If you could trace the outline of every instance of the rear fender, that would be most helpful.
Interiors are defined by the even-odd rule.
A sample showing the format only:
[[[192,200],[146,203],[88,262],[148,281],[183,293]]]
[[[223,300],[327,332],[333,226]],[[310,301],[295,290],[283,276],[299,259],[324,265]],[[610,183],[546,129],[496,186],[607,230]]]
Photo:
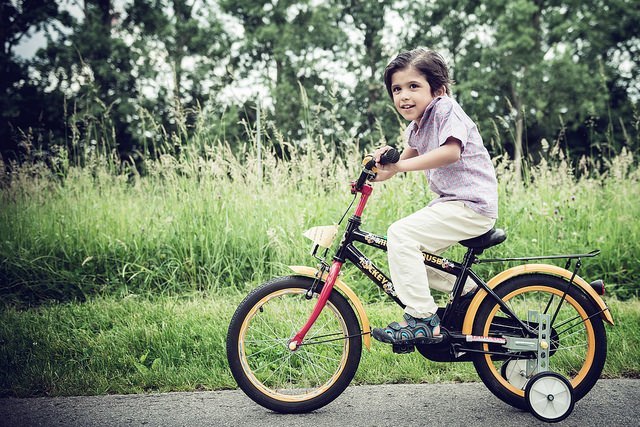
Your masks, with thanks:
[[[338,289],[349,301],[356,311],[360,321],[361,326],[363,342],[366,348],[370,351],[371,345],[371,341],[370,334],[371,330],[369,320],[363,305],[355,293],[339,278],[337,278],[334,287]],[[317,269],[305,266],[289,266],[289,268],[299,275],[308,277],[315,278],[317,273]],[[324,273],[323,280],[326,280],[328,274]]]
[[[501,283],[516,276],[535,273],[543,273],[558,276],[570,280],[574,273],[557,266],[545,264],[525,264],[508,269],[496,275],[487,282],[488,287],[492,289]],[[576,275],[573,279],[573,283],[582,289],[601,311],[601,315],[604,321],[612,325],[614,321],[608,308],[602,299],[588,283],[583,279]],[[471,302],[463,323],[462,334],[471,334],[474,320],[476,316],[478,308],[488,293],[481,288]]]

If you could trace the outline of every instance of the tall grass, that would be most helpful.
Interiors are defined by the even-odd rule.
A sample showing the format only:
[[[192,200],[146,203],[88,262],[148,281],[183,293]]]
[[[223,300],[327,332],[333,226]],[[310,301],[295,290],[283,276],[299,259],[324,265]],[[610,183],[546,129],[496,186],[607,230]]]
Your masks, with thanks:
[[[82,299],[95,294],[177,295],[192,292],[218,292],[224,289],[242,289],[287,271],[286,265],[315,263],[307,255],[307,243],[300,233],[310,226],[337,222],[350,200],[349,181],[357,176],[362,154],[356,143],[344,144],[340,155],[325,148],[321,135],[308,147],[279,144],[286,148],[288,160],[281,160],[266,148],[259,174],[255,147],[251,144],[234,153],[227,144],[196,135],[194,144],[174,155],[161,155],[158,160],[146,160],[143,178],[133,166],[116,171],[102,154],[87,158],[83,167],[71,166],[62,152],[52,168],[36,162],[11,170],[0,191],[0,293],[4,301],[36,303],[49,299]],[[573,168],[560,152],[551,150],[543,161],[530,169],[528,180],[515,180],[512,166],[506,159],[496,159],[500,197],[500,218],[497,225],[507,229],[508,241],[489,252],[488,256],[515,256],[585,252],[599,247],[603,254],[584,263],[581,275],[587,279],[604,278],[621,298],[637,294],[636,278],[639,274],[640,206],[637,199],[640,174],[634,154],[624,150],[610,161],[606,173],[589,172],[583,164]],[[407,174],[378,185],[368,208],[363,228],[383,235],[391,222],[425,205],[432,198],[422,174]],[[347,275],[367,297],[378,297],[360,277]],[[479,268],[486,275],[493,274],[506,266],[494,265]],[[384,266],[385,253],[369,253]],[[449,257],[462,257],[461,248],[454,248]]]

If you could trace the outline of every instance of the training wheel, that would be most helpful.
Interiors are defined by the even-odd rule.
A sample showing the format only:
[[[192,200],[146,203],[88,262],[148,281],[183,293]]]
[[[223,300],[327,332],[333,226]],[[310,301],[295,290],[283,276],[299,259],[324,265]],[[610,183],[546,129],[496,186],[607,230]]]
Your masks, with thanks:
[[[573,388],[567,379],[561,375],[553,372],[542,372],[533,376],[528,382],[525,389],[525,399],[530,412],[537,418],[546,422],[559,422],[569,416],[574,407]]]
[[[501,368],[501,376],[505,379],[512,385],[520,390],[524,389],[524,388],[527,383],[529,376],[527,372],[527,360],[521,359],[516,359],[514,360],[510,360],[504,363]]]

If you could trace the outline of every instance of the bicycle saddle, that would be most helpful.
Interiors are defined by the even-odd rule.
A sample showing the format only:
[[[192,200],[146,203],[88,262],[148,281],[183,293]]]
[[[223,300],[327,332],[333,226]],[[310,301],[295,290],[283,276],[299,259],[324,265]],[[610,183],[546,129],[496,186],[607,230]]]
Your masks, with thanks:
[[[499,244],[505,241],[507,237],[505,231],[502,229],[493,228],[484,234],[477,237],[460,241],[459,243],[468,248],[473,249],[480,252],[488,248]]]

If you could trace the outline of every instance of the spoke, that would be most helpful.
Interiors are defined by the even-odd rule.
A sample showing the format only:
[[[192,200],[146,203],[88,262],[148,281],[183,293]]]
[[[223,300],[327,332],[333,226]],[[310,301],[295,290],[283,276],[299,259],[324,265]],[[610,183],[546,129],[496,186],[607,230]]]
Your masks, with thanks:
[[[302,321],[302,317],[298,315],[300,310],[284,310],[286,312],[289,328],[291,335],[295,335],[297,333],[298,329],[302,327],[302,324],[297,324]],[[292,316],[295,311],[296,316],[295,320]],[[294,307],[298,307],[300,305],[295,303]],[[294,299],[294,297],[291,298]],[[295,295],[298,296],[300,295]]]
[[[251,345],[254,347],[256,347],[262,344],[262,345],[267,344],[272,344],[271,347],[277,346],[279,345],[284,346],[286,347],[288,339],[272,338],[274,339],[252,340],[246,339],[244,340],[245,346],[247,345]]]
[[[584,321],[580,315],[581,314],[577,314],[573,317],[568,319],[561,323],[556,325],[551,325],[556,328],[556,329],[561,327],[568,323],[575,321],[576,319],[580,319],[580,323],[579,321],[578,324],[586,322]]]
[[[555,296],[555,294],[550,294],[550,297],[543,312],[541,313],[546,314],[547,314],[550,308]]]
[[[558,334],[558,339],[553,341],[559,343],[561,339],[562,340],[567,341],[572,337],[576,336],[577,334],[581,335],[586,331],[582,330],[577,330],[569,334],[566,334],[562,335]]]
[[[309,368],[311,372],[313,372],[316,381],[315,384],[318,385],[323,383],[323,381],[321,381],[320,376],[317,371],[316,369],[317,365],[311,360],[309,359],[307,354],[302,352],[298,355],[302,360],[306,362],[304,366]]]
[[[319,364],[317,363],[313,363],[316,361],[312,361],[308,356],[310,355],[306,354],[302,357],[308,362],[309,362],[309,365],[315,372],[316,368],[323,370],[326,374],[332,375],[332,373]],[[321,355],[314,355],[316,358]],[[334,359],[328,359],[327,357],[328,360],[335,361]],[[319,381],[319,377],[317,374],[317,378]]]
[[[318,354],[314,356],[317,359],[323,359],[332,362],[336,362],[338,365],[342,358],[340,357],[331,357],[319,354]]]
[[[558,350],[556,350],[556,355],[559,351],[563,351],[572,349],[583,348],[587,348],[587,344],[585,343],[583,344],[578,344],[571,346],[563,346],[558,348]]]
[[[271,373],[271,375],[263,381],[261,382],[264,384],[265,384],[278,372],[287,364],[284,363],[282,364],[280,364],[278,368]],[[277,360],[286,359],[288,360],[292,357],[290,356],[292,355],[288,354],[283,357]]]
[[[266,337],[270,338],[279,336],[279,335],[275,330],[271,324],[267,322],[269,320],[268,317],[259,317],[258,322],[262,325],[264,325],[265,329],[269,329],[263,333],[262,329],[258,328],[258,325],[256,325],[256,332],[261,334]],[[270,335],[266,334],[269,333]],[[255,315],[254,318],[255,320]]]
[[[254,357],[258,355],[263,352],[270,350],[274,348],[280,347],[282,345],[279,343],[276,344],[265,348],[263,348],[255,352],[253,352],[249,355],[246,356],[248,357]]]
[[[273,364],[279,363],[279,362],[284,360],[285,359],[290,358],[290,354],[286,353],[285,354],[273,360],[269,360],[268,363],[263,364],[262,367],[257,368],[254,372],[257,372],[269,367]]]
[[[559,336],[575,328],[580,327],[580,325],[584,325],[586,323],[583,321],[576,323],[561,331],[557,332],[557,333]],[[581,329],[576,331],[569,335],[572,335],[579,332],[584,330],[585,329]]]

